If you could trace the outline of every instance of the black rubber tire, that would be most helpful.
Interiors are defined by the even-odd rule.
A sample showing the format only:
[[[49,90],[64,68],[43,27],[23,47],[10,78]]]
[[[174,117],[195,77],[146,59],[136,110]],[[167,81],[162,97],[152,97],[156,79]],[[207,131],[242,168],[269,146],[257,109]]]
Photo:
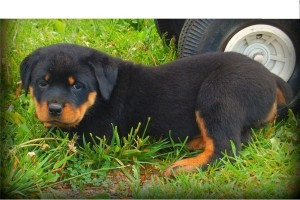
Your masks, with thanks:
[[[288,81],[288,83],[291,87],[295,96],[292,101],[288,107],[293,109],[296,112],[300,112],[300,20],[286,20],[252,19],[248,19],[244,20],[240,19],[214,19],[216,20],[208,19],[189,19],[185,21],[185,22],[180,35],[178,46],[178,51],[179,57],[183,57],[210,52],[217,52],[215,51],[223,52],[228,42],[236,33],[242,29],[252,25],[259,24],[265,24],[274,26],[280,29],[287,34],[293,43],[296,53],[296,65],[293,73],[291,77]],[[282,113],[286,113],[286,108],[280,112]]]
[[[173,37],[175,38],[175,43],[177,46],[182,27],[185,21],[185,19],[156,19],[154,20],[156,27],[156,28],[161,38],[163,38],[163,36],[168,44]]]

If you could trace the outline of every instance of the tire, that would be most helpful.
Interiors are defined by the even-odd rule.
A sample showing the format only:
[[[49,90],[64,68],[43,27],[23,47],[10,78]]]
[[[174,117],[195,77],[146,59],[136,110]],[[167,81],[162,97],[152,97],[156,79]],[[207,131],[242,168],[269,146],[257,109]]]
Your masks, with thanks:
[[[291,87],[295,96],[287,108],[291,108],[296,112],[300,112],[300,36],[300,20],[265,20],[261,19],[251,20],[243,20],[239,19],[235,20],[222,20],[218,19],[214,20],[208,19],[193,19],[191,20],[186,20],[183,26],[180,36],[178,46],[178,51],[179,57],[183,57],[210,52],[235,51],[246,55],[260,62],[271,71],[284,79]],[[280,111],[280,115],[284,115],[288,109],[285,108]],[[284,58],[278,58],[284,55]],[[242,40],[246,38],[244,43]],[[261,54],[254,54],[258,52]],[[250,42],[246,40],[248,38]],[[257,50],[262,50],[261,52]]]
[[[182,27],[185,21],[185,19],[156,19],[154,20],[156,27],[156,28],[161,38],[166,40],[166,41],[168,44],[173,37],[175,38],[175,43],[177,46]]]

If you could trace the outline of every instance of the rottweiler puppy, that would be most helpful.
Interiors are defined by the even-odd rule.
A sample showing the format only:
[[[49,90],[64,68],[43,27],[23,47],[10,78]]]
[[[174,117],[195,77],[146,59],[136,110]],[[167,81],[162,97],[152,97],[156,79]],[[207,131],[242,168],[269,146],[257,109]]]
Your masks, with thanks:
[[[126,136],[132,127],[136,126],[139,122],[146,123],[147,119],[151,117],[148,133],[157,137],[168,137],[169,131],[172,133],[172,137],[184,139],[188,136],[190,140],[188,145],[191,150],[203,149],[203,153],[191,158],[183,159],[176,162],[166,170],[165,176],[173,176],[181,170],[191,172],[198,168],[206,166],[222,156],[222,152],[231,153],[230,140],[234,142],[239,151],[242,142],[247,142],[250,136],[250,127],[259,127],[273,120],[277,113],[278,107],[287,105],[292,97],[291,89],[282,79],[268,71],[263,65],[247,57],[237,53],[209,53],[176,60],[170,63],[154,67],[139,65],[110,56],[91,48],[70,44],[56,44],[38,49],[26,57],[21,64],[21,78],[26,93],[30,92],[35,104],[37,117],[47,126],[60,127],[67,131],[82,134],[92,133],[99,136],[111,133],[113,124],[117,126],[121,136]]]

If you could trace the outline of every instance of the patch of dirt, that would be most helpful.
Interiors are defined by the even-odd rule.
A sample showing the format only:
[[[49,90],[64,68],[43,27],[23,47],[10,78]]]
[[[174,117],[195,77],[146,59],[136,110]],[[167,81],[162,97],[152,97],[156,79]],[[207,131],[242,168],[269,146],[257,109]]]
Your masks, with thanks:
[[[100,186],[87,185],[81,190],[73,190],[69,182],[57,185],[42,192],[41,198],[54,199],[52,198],[67,199],[65,198],[72,199],[95,198],[99,199],[102,198],[132,198],[132,189],[133,185],[129,178],[120,170],[112,170],[108,172],[106,177]],[[154,179],[161,176],[161,172],[156,166],[150,165],[145,165],[144,168],[140,167],[140,187],[143,188],[144,186],[147,187],[152,184],[152,179]],[[130,168],[126,170],[131,176],[132,174]]]

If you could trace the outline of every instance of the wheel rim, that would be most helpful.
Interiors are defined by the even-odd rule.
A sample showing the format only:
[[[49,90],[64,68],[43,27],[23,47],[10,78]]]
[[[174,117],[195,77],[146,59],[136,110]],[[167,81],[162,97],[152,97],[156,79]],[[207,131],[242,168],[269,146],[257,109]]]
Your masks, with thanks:
[[[247,27],[241,30],[234,35],[229,41],[225,48],[224,52],[232,51],[240,53],[248,56],[264,65],[268,70],[277,75],[286,81],[289,80],[294,70],[296,61],[296,56],[295,49],[292,42],[288,36],[284,32],[277,28],[273,26],[260,24]]]

